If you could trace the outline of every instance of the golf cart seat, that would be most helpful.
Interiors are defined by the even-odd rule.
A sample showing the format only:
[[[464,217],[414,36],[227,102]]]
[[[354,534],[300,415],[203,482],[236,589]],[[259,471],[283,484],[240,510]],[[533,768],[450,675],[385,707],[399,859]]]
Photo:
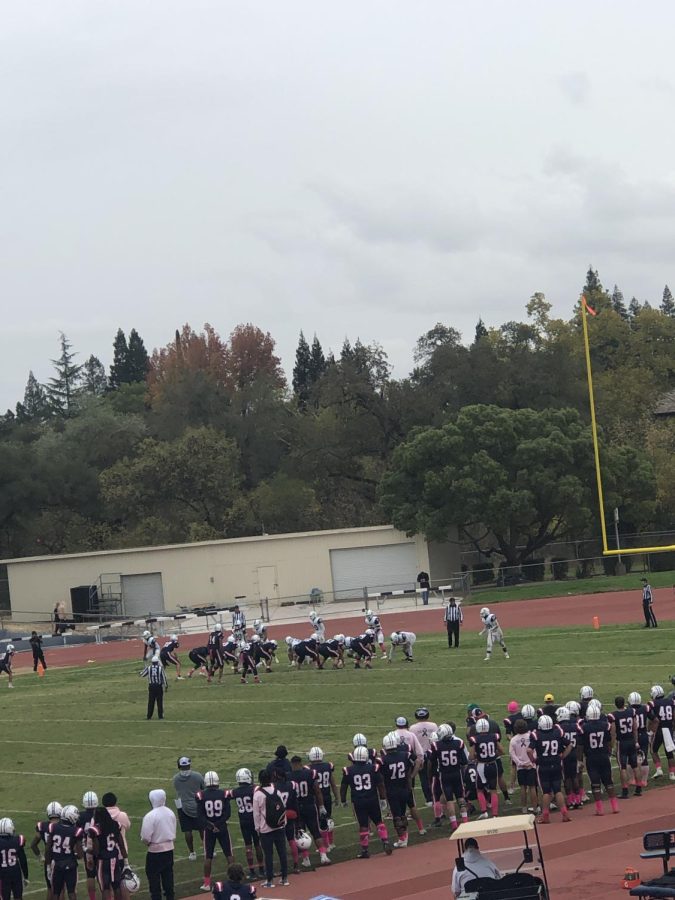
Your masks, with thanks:
[[[526,872],[507,874],[500,879],[484,878],[474,878],[464,884],[463,889],[463,894],[474,895],[480,900],[548,900],[543,880]]]

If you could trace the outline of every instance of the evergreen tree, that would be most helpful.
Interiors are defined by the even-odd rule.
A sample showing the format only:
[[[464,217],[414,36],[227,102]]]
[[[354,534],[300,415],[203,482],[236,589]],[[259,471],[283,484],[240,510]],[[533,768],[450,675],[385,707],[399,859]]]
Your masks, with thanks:
[[[604,290],[599,278],[597,270],[594,270],[590,265],[586,275],[586,280],[584,288],[584,293],[588,296],[589,293],[596,291],[602,291]]]
[[[50,416],[50,408],[46,392],[44,388],[36,379],[33,372],[30,370],[25,390],[23,403],[18,403],[16,409],[16,418],[20,421],[32,421],[39,422],[44,421]]]
[[[55,414],[65,417],[71,416],[74,408],[83,366],[75,364],[74,359],[77,354],[72,352],[72,346],[65,334],[61,332],[60,337],[61,355],[52,362],[56,371],[56,375],[50,379],[46,389],[49,405]]]
[[[629,318],[633,319],[639,315],[641,308],[640,304],[636,297],[633,296],[629,304],[628,309]]]
[[[122,329],[118,328],[113,344],[113,362],[110,368],[109,385],[111,389],[118,389],[121,385],[129,382],[128,362],[129,350],[126,337]]]
[[[354,352],[350,342],[348,338],[346,337],[343,343],[340,355],[340,362],[343,363],[353,360],[354,356]]]
[[[300,333],[292,379],[293,389],[298,406],[302,410],[306,409],[307,404],[309,397],[311,357],[310,348],[304,336],[302,330]]]
[[[624,320],[629,318],[628,312],[624,300],[623,294],[616,284],[614,286],[611,298],[612,309]]]
[[[474,343],[478,343],[480,340],[488,335],[488,331],[484,324],[482,318],[479,318],[475,328],[475,332]]]
[[[327,364],[321,345],[316,335],[314,336],[311,348],[309,370],[309,380],[311,385],[316,384],[325,372]]]
[[[667,283],[664,288],[662,300],[660,307],[660,311],[664,314],[671,317],[675,317],[675,301]]]
[[[127,375],[130,383],[139,382],[145,382],[149,367],[149,357],[143,341],[136,329],[132,329],[129,334],[127,354]]]
[[[96,356],[92,355],[85,361],[82,367],[81,384],[81,389],[83,393],[94,396],[101,396],[107,392],[108,384],[104,367],[100,361]]]

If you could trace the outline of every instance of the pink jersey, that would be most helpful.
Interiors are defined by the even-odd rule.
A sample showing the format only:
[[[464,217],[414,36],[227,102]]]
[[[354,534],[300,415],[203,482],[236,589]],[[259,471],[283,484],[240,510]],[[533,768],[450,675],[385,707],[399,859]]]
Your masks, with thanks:
[[[424,757],[424,750],[418,738],[411,730],[398,728],[397,727],[396,731],[400,738],[405,741],[409,749],[418,759],[422,760]]]
[[[418,721],[410,726],[410,732],[416,736],[424,752],[427,753],[431,750],[431,743],[430,734],[438,729],[438,727],[436,723],[429,721]]]

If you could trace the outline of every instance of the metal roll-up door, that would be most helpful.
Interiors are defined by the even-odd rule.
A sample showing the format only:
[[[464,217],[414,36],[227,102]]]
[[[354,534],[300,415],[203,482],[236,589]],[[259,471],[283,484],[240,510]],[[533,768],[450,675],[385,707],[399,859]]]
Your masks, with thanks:
[[[415,588],[418,570],[417,563],[416,546],[414,542],[380,546],[330,550],[330,556],[333,584],[336,600],[363,596],[363,588],[367,587],[372,592]]]
[[[149,573],[133,575],[122,575],[122,595],[124,603],[124,615],[130,618],[145,616],[150,613],[160,613],[164,611],[164,599],[161,573]]]

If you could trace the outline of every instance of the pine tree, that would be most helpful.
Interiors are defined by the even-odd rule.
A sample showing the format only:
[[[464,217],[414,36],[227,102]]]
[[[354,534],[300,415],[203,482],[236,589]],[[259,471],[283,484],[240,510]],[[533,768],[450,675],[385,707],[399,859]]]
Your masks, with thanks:
[[[667,283],[664,288],[662,302],[660,306],[660,311],[664,314],[671,317],[675,317],[675,301]]]
[[[17,418],[21,421],[29,421],[40,422],[46,420],[50,414],[50,408],[46,392],[44,388],[36,379],[33,372],[30,370],[25,390],[23,403],[17,404]]]
[[[488,335],[488,331],[484,324],[483,320],[480,316],[475,328],[475,332],[474,343],[478,344],[480,340]]]
[[[639,315],[641,308],[640,304],[636,297],[633,296],[629,304],[628,309],[629,318],[633,319]]]
[[[105,372],[105,368],[96,356],[92,355],[85,362],[82,367],[82,378],[81,389],[83,393],[94,396],[101,396],[106,393],[108,387],[108,383]]]
[[[311,348],[309,371],[309,380],[311,385],[316,384],[326,371],[326,360],[320,342],[315,334],[313,340]]]
[[[142,339],[136,329],[132,329],[129,335],[127,357],[127,374],[130,382],[145,382],[149,367],[149,357]]]
[[[627,320],[629,317],[624,300],[623,294],[616,284],[614,286],[611,298],[612,309],[623,319]]]
[[[354,351],[350,342],[348,338],[346,337],[343,343],[340,355],[340,362],[343,363],[353,360],[354,356]]]
[[[109,385],[111,389],[117,389],[123,384],[128,383],[129,379],[128,366],[128,354],[129,352],[126,337],[122,329],[118,328],[113,344],[113,362],[110,368]]]
[[[599,291],[603,291],[603,288],[599,278],[597,270],[594,270],[590,265],[586,275],[586,282],[584,288],[584,293],[588,296],[589,292]]]
[[[309,397],[310,379],[311,354],[309,346],[302,331],[300,333],[292,379],[293,388],[298,406],[302,411],[306,408]]]
[[[49,379],[46,389],[49,405],[55,414],[65,417],[71,416],[74,408],[83,366],[75,364],[74,359],[77,354],[72,352],[72,346],[65,334],[61,332],[60,337],[61,354],[58,359],[52,360],[57,375]]]

